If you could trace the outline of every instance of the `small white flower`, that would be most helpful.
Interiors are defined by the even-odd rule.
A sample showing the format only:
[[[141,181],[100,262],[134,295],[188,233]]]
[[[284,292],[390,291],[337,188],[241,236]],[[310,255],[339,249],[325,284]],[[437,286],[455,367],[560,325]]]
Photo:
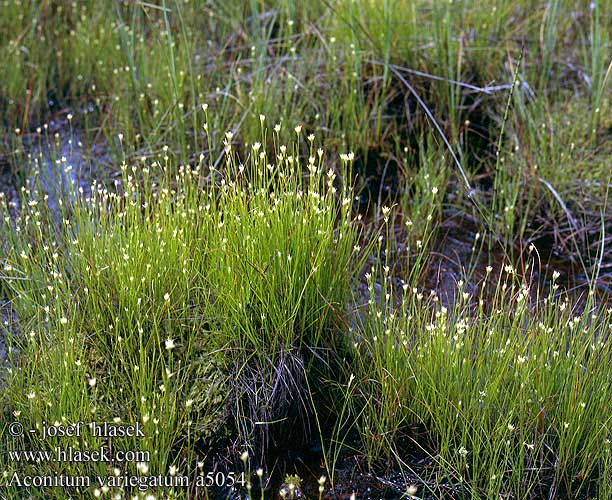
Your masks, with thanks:
[[[169,293],[165,293],[164,295],[164,299],[165,301],[169,301],[170,299],[170,295]]]
[[[301,132],[303,127],[301,126],[303,125],[299,125],[295,127],[294,130],[298,136]]]
[[[88,383],[90,387],[95,387],[96,383],[97,383],[97,379],[94,377],[95,378],[90,378],[88,379]]]
[[[165,348],[168,350],[175,348],[175,344],[173,339],[169,338],[165,340]]]
[[[68,323],[68,321],[66,317],[62,317],[60,320],[60,322],[63,326],[64,325]]]
[[[466,448],[462,446],[458,451],[459,455],[463,456],[461,457],[466,457],[468,454],[469,453],[467,449]]]

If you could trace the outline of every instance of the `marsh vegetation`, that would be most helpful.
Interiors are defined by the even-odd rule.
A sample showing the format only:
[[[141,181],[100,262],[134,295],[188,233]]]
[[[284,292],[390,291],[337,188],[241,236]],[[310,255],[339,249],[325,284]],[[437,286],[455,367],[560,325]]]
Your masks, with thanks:
[[[0,413],[0,496],[8,498],[283,498],[612,499],[612,402],[611,209],[608,199],[612,169],[611,55],[612,9],[608,2],[336,0],[295,2],[191,0],[77,2],[5,0],[0,17],[0,139]],[[56,452],[57,448],[113,452],[113,460],[27,460],[21,452]],[[26,477],[107,478],[59,488],[22,480]],[[90,421],[143,431],[109,437],[85,431]],[[83,432],[64,434],[68,427],[84,422]]]

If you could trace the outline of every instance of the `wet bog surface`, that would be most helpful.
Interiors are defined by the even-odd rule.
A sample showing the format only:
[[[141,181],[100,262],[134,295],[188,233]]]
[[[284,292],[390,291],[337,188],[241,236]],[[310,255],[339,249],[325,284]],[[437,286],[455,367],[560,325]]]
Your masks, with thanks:
[[[403,467],[369,464],[366,457],[354,452],[360,445],[356,442],[351,443],[334,459],[332,479],[321,442],[316,439],[306,445],[267,458],[263,492],[257,477],[253,475],[252,498],[297,498],[348,499],[354,494],[363,499],[406,499],[406,492],[414,485],[418,485],[416,496],[421,499],[460,498],[464,493],[459,485],[450,478],[437,476],[428,482],[436,466],[431,456],[417,452],[408,439],[396,461]],[[556,253],[553,241],[542,240],[530,250],[522,248],[507,249],[495,241],[483,241],[483,226],[454,208],[446,206],[421,279],[423,290],[435,292],[441,304],[450,308],[456,302],[458,292],[476,295],[488,274],[486,270],[490,265],[493,269],[491,282],[495,283],[505,263],[512,261],[521,266],[530,259],[536,263],[524,277],[529,280],[533,298],[545,296],[551,292],[551,277],[554,271],[559,273],[560,293],[569,291],[573,298],[580,300],[586,292],[589,276],[577,263]],[[19,212],[19,190],[33,188],[36,176],[57,225],[61,224],[61,204],[73,202],[78,195],[88,196],[94,179],[112,177],[115,172],[108,167],[109,159],[103,147],[84,147],[78,132],[64,128],[59,128],[46,138],[35,134],[23,138],[23,161],[22,184],[6,165],[0,165],[0,189],[9,201],[13,215]],[[393,198],[397,194],[399,179],[397,168],[390,160],[376,163],[373,155],[367,162],[375,163],[381,183],[375,183],[370,175],[366,200],[358,200],[368,207],[377,200]],[[19,335],[17,320],[7,299],[2,299],[0,307],[0,388],[2,384],[2,373],[9,365],[8,335]],[[604,264],[596,288],[603,298],[611,291],[612,271]],[[248,498],[246,491],[219,488],[211,493],[211,498]],[[368,300],[369,288],[358,282],[356,292],[358,304],[348,314],[360,314],[360,309]],[[410,259],[405,250],[399,247],[387,250],[397,254],[397,261]],[[374,301],[381,301],[382,287],[376,283]],[[322,492],[320,488],[321,476],[326,476]],[[459,290],[458,282],[465,283]]]

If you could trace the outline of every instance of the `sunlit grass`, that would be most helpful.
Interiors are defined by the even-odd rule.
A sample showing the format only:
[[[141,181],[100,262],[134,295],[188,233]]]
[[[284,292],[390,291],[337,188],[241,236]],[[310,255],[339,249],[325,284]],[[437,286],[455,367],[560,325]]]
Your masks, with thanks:
[[[588,300],[582,312],[573,309],[567,298],[553,296],[531,298],[531,292],[509,264],[498,272],[488,271],[482,290],[494,275],[499,276],[493,301],[485,303],[483,295],[465,293],[460,282],[457,302],[449,309],[407,285],[402,291],[401,307],[392,309],[389,299],[371,303],[363,326],[366,333],[354,343],[358,365],[355,396],[355,414],[359,415],[358,424],[370,460],[399,460],[409,473],[411,465],[403,456],[413,452],[430,457],[434,466],[429,473],[423,472],[422,494],[443,494],[436,476],[443,475],[462,496],[476,498],[498,498],[501,494],[518,498],[531,498],[549,494],[575,498],[605,490],[609,482],[610,427],[611,422],[609,365],[612,354],[608,330],[610,312]],[[403,448],[396,447],[400,432],[407,434]],[[391,284],[385,289],[393,293]]]
[[[60,424],[91,420],[143,425],[146,438],[116,438],[114,449],[150,451],[151,461],[122,464],[124,474],[198,474],[220,455],[250,450],[235,467],[262,471],[247,479],[258,485],[271,474],[265,455],[319,436],[328,483],[338,483],[334,469],[348,452],[358,454],[371,472],[398,470],[420,480],[408,496],[451,495],[461,498],[610,498],[609,315],[600,293],[609,293],[610,135],[612,8],[605,2],[445,2],[389,0],[285,1],[38,2],[6,0],[0,19],[0,65],[7,70],[0,82],[0,174],[9,176],[0,235],[0,292],[16,322],[3,330],[11,365],[0,376],[4,423],[15,419],[40,430],[44,422]],[[490,252],[486,272],[474,252],[456,289],[428,291],[432,256],[461,261],[444,242],[448,219],[470,221],[463,228],[472,248]],[[557,276],[535,257],[541,250],[572,267],[581,297],[562,293]],[[57,440],[9,438],[2,428],[2,449],[52,449]],[[99,162],[101,151],[108,169],[76,184],[76,163]],[[105,464],[71,464],[66,473],[117,474]],[[61,446],[100,448],[104,439],[64,438]],[[31,472],[58,473],[58,463],[29,465]],[[9,474],[22,467],[0,454],[0,467]],[[195,490],[167,488],[163,494],[185,497]],[[106,494],[93,487],[73,491],[76,496]],[[413,454],[428,465],[411,471]],[[51,490],[31,490],[31,496],[47,497]],[[20,498],[26,493],[14,487],[6,493]]]
[[[18,218],[11,219],[4,199],[4,288],[26,334],[9,337],[11,366],[3,396],[7,411],[29,428],[40,428],[44,422],[122,422],[142,425],[145,436],[113,440],[114,449],[150,451],[148,469],[162,475],[172,467],[193,475],[196,463],[206,458],[206,446],[225,425],[236,430],[245,445],[265,445],[252,423],[283,418],[292,412],[291,406],[306,398],[302,380],[318,357],[330,363],[341,356],[346,342],[339,333],[351,294],[351,280],[360,267],[359,239],[362,226],[350,218],[349,184],[339,184],[335,171],[323,171],[323,150],[316,151],[314,138],[309,138],[310,161],[303,167],[296,156],[301,130],[296,127],[295,145],[283,146],[268,154],[257,142],[243,165],[235,156],[227,133],[224,165],[220,171],[201,163],[192,168],[180,167],[175,175],[170,157],[122,167],[122,179],[111,189],[94,183],[89,197],[74,192],[75,204],[60,203],[58,225],[37,182],[21,196]],[[25,440],[5,438],[5,449],[49,449],[52,443],[30,436]],[[62,446],[99,447],[104,441],[62,440]],[[110,473],[107,464],[97,464],[88,472]],[[6,461],[2,465],[10,474],[21,465]],[[136,464],[126,464],[122,473],[137,473]],[[36,470],[49,473],[53,464],[40,464]],[[78,464],[70,466],[73,475],[83,471]],[[288,387],[279,393],[278,384]]]

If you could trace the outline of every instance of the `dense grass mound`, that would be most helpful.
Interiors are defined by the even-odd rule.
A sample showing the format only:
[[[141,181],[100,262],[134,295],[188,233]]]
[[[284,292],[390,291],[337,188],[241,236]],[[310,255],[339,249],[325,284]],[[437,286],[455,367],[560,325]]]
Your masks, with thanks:
[[[381,497],[539,500],[612,499],[610,444],[610,342],[612,141],[611,3],[605,2],[498,0],[471,2],[416,0],[265,0],[53,1],[5,0],[0,25],[0,227],[0,498],[168,497],[187,498],[272,497]],[[23,485],[12,479],[28,474],[48,477],[169,478],[169,484],[121,484]],[[14,452],[57,452],[56,447],[113,453],[115,460],[34,460]],[[139,431],[110,438],[70,425],[94,421]],[[116,455],[139,451],[125,461]]]
[[[401,307],[393,309],[388,299],[372,307],[361,326],[366,333],[354,346],[358,369],[353,396],[360,432],[370,460],[398,460],[405,463],[405,473],[424,482],[421,490],[434,497],[481,498],[543,498],[550,494],[565,498],[609,498],[611,481],[610,430],[612,423],[610,365],[612,354],[609,331],[611,313],[588,300],[583,311],[574,311],[567,300],[551,294],[544,297],[534,296],[512,266],[508,265],[494,273],[491,267],[477,290],[469,294],[459,282],[458,299],[450,309],[440,304],[436,296],[424,297],[420,291],[406,287],[401,291]],[[430,456],[430,461],[414,470],[407,455]],[[496,292],[492,300],[485,299],[485,289],[493,279]],[[373,293],[374,276],[370,278]],[[389,296],[394,292],[388,284]]]
[[[305,378],[316,358],[322,370],[340,356],[347,345],[340,332],[359,255],[356,251],[360,226],[351,220],[347,187],[335,187],[336,173],[322,170],[323,155],[315,153],[311,139],[312,157],[303,173],[298,158],[282,145],[272,159],[256,143],[246,164],[238,164],[228,144],[223,173],[203,165],[179,168],[177,176],[169,174],[170,158],[123,168],[123,176],[112,191],[94,183],[88,198],[74,191],[75,204],[61,204],[58,225],[36,182],[21,196],[16,219],[12,220],[4,200],[4,289],[23,329],[10,340],[12,365],[3,394],[6,416],[11,414],[27,428],[40,428],[48,423],[110,422],[142,425],[145,436],[112,440],[113,449],[150,451],[149,470],[164,475],[172,466],[182,474],[192,475],[225,424],[242,436],[242,446],[265,446],[273,425],[263,427],[262,436],[254,434],[256,424],[286,419],[300,404],[308,414]],[[59,443],[28,436],[23,440],[4,435],[4,449],[51,449]],[[60,444],[98,449],[110,442],[80,437]],[[89,472],[112,474],[108,464],[96,464]],[[31,465],[40,473],[53,471],[49,464]],[[65,473],[84,473],[81,465],[71,464]],[[120,472],[137,474],[136,462]],[[3,463],[10,475],[16,466],[8,461]],[[50,493],[43,489],[30,491],[44,496]],[[80,496],[89,488],[73,490]]]

